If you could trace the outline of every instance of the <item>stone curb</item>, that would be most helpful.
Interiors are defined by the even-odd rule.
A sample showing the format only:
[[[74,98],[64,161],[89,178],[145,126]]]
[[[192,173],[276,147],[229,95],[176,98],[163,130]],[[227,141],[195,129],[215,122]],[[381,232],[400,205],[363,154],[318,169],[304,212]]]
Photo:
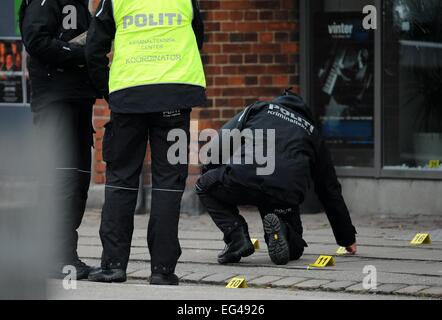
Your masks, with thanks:
[[[362,287],[362,283],[358,283],[351,281],[336,281],[323,279],[305,278],[290,277],[267,275],[239,275],[245,277],[249,287],[258,288],[268,288],[266,287],[290,289],[305,291],[322,291],[345,292],[350,292],[354,294],[375,294],[417,297],[422,297],[442,299],[442,287],[432,286],[434,287],[400,284],[378,284],[379,290],[367,290]],[[181,283],[200,284],[208,284],[225,286],[231,278],[238,276],[237,274],[231,273],[215,273],[193,272],[183,272],[181,279]],[[129,273],[128,278],[139,280],[140,276],[131,276]]]

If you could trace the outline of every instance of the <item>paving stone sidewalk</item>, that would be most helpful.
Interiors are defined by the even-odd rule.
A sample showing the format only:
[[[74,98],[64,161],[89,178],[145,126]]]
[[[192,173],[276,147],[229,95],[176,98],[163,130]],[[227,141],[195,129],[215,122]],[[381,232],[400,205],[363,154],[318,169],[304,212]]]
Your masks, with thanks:
[[[291,262],[284,266],[277,266],[271,263],[263,237],[262,225],[257,213],[251,210],[246,210],[242,212],[249,224],[251,237],[259,239],[261,247],[252,256],[242,259],[239,264],[219,265],[216,261],[217,254],[224,246],[221,234],[207,215],[197,216],[182,214],[180,225],[180,240],[183,252],[176,270],[178,275],[183,283],[204,284],[223,286],[232,278],[238,276],[245,277],[249,288],[282,288],[294,290],[309,290],[358,293],[369,297],[374,294],[437,298],[442,299],[442,216],[423,216],[419,215],[400,217],[353,215],[354,223],[358,231],[359,252],[356,256],[336,255],[337,246],[324,214],[301,216],[304,223],[304,236],[309,246],[300,260]],[[146,235],[148,216],[136,216],[130,263],[128,267],[128,278],[146,282],[150,274],[150,259],[146,242]],[[101,254],[101,245],[98,234],[100,213],[93,211],[87,213],[80,231],[79,255],[89,263],[98,265]],[[366,290],[362,284],[367,274],[363,272],[366,266],[376,267],[377,289]],[[336,262],[335,266],[323,268],[307,268],[320,255],[333,255]],[[417,232],[429,232],[433,240],[431,244],[419,246],[410,246],[410,240]]]

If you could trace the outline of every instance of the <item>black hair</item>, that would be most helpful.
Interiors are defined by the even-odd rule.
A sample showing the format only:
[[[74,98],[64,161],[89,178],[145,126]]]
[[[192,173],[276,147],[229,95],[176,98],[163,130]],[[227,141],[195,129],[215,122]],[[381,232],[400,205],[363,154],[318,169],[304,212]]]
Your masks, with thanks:
[[[293,96],[300,97],[299,95],[294,92],[293,91],[293,87],[288,87],[290,88],[285,89],[282,95],[285,96]]]

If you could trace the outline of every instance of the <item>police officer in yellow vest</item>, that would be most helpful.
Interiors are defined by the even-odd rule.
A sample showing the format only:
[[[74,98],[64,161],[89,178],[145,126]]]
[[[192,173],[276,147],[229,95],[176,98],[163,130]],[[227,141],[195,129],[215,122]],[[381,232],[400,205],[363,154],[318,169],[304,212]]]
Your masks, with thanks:
[[[87,38],[86,54],[91,77],[100,92],[109,103],[111,114],[110,122],[106,124],[103,142],[103,158],[107,165],[106,172],[105,201],[100,229],[100,235],[103,247],[101,267],[90,273],[89,280],[104,282],[125,282],[133,229],[133,218],[138,191],[139,177],[146,151],[147,140],[150,144],[152,163],[152,189],[151,212],[148,228],[148,245],[151,257],[151,284],[178,285],[175,269],[181,250],[178,237],[178,227],[180,204],[187,176],[187,164],[172,165],[167,158],[168,148],[176,142],[167,140],[170,129],[182,129],[189,136],[190,108],[205,104],[205,78],[199,50],[202,46],[204,35],[202,18],[196,0],[102,0],[98,7]],[[114,46],[111,67],[106,54],[111,51],[112,41]]]

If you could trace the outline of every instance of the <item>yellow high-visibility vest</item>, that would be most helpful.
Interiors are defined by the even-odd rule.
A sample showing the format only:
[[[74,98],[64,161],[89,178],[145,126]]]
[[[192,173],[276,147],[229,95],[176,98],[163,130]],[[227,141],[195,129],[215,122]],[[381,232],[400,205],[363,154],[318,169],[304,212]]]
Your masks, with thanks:
[[[198,49],[195,35],[192,28],[193,8],[191,0],[113,0],[113,9],[116,26],[116,33],[114,43],[114,53],[110,72],[109,85],[110,93],[127,88],[145,85],[162,84],[185,84],[206,87],[204,72],[200,54]]]

